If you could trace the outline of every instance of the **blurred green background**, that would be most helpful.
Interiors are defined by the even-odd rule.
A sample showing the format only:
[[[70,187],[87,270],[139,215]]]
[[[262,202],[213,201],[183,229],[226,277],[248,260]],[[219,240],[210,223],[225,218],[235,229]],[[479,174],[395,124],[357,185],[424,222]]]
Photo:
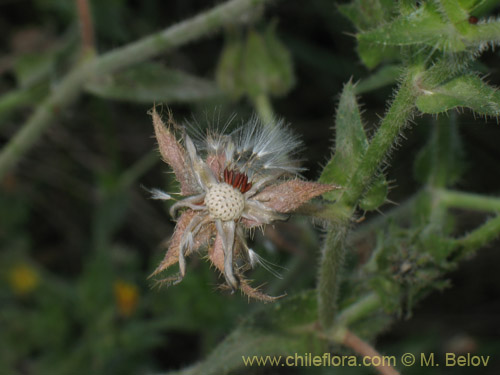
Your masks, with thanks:
[[[305,142],[305,177],[314,181],[330,156],[336,100],[345,82],[364,80],[372,74],[358,60],[352,25],[340,14],[334,0],[276,1],[251,26],[230,28],[179,48],[109,82],[90,84],[87,92],[71,108],[60,113],[52,127],[11,173],[0,182],[0,374],[143,374],[178,369],[201,359],[246,316],[262,306],[238,294],[228,295],[216,290],[221,280],[202,257],[190,257],[186,279],[171,288],[154,288],[154,281],[146,279],[164,255],[164,244],[175,226],[162,202],[152,201],[141,186],[176,191],[173,178],[157,153],[149,114],[153,95],[170,106],[177,120],[196,118],[200,121],[235,114],[244,120],[254,111],[252,100],[224,94],[214,81],[224,45],[245,33],[272,31],[289,53],[294,65],[283,90],[277,88],[272,103],[275,112],[286,119]],[[0,143],[4,146],[75,60],[79,44],[77,17],[73,0],[0,0]],[[394,324],[375,343],[383,354],[432,351],[440,354],[452,350],[492,355],[492,363],[480,374],[497,374],[500,369],[500,272],[499,241],[449,275],[451,288],[431,295],[416,308],[412,317]],[[251,245],[267,259],[281,266],[282,280],[261,269],[250,275],[271,294],[292,293],[314,286],[322,231],[300,217],[256,235]],[[155,0],[91,0],[97,49],[100,53],[133,41],[206,9],[214,3],[198,0],[167,1]],[[459,187],[464,190],[491,195],[500,193],[500,128],[496,120],[477,121],[467,110],[458,118],[468,165]],[[418,117],[392,156],[387,172],[393,187],[388,198],[399,204],[418,188],[412,172],[415,156],[426,141],[432,117]],[[382,114],[395,82],[390,74],[386,86],[364,92],[361,98],[369,130]],[[359,369],[257,368],[241,370],[242,374],[359,373]],[[489,72],[488,81],[500,84],[499,51],[486,51],[478,68]],[[484,220],[483,215],[457,211],[464,232]],[[353,268],[369,250],[362,244],[354,247],[346,262]],[[474,374],[474,368],[426,369],[426,373]],[[376,212],[367,215],[367,221],[381,214]],[[409,369],[407,374],[417,374],[422,369]]]

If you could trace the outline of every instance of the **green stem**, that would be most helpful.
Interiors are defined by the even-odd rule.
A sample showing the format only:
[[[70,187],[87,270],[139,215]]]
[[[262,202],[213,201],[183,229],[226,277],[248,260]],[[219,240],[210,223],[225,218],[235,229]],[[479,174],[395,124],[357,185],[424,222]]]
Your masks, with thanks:
[[[400,133],[412,115],[415,109],[415,102],[418,92],[414,86],[414,80],[417,70],[411,68],[407,72],[392,104],[375,135],[372,139],[357,169],[345,189],[343,194],[335,206],[350,208],[351,215],[364,192],[377,172]],[[335,321],[336,303],[338,293],[340,269],[344,255],[349,224],[349,220],[344,219],[330,230],[325,241],[319,273],[318,290],[318,307],[319,321],[324,329],[330,328]]]
[[[253,100],[254,105],[259,116],[262,122],[267,125],[274,125],[275,117],[271,103],[269,98],[266,94],[262,94],[257,96]]]
[[[354,244],[359,241],[368,238],[376,232],[381,230],[386,226],[388,221],[391,220],[402,222],[410,218],[420,194],[418,191],[417,193],[407,199],[399,205],[393,208],[388,211],[384,211],[384,215],[379,215],[371,219],[348,234],[348,244]]]
[[[30,105],[34,102],[42,99],[48,90],[47,85],[45,84],[36,84],[32,86],[27,88],[19,88],[6,93],[0,97],[0,128],[7,122],[3,121],[10,115],[10,113],[22,106],[26,106]]]
[[[457,249],[460,249],[460,252],[457,258],[461,259],[473,253],[478,249],[486,245],[495,239],[499,237],[500,233],[500,214],[485,223],[465,236],[454,241],[454,244]]]
[[[125,46],[109,52],[86,63],[76,68],[65,77],[52,93],[37,109],[20,130],[3,149],[0,154],[0,179],[9,171],[20,158],[24,155],[47,128],[54,123],[57,115],[73,102],[80,92],[85,82],[97,75],[103,75],[148,59],[215,31],[225,25],[245,22],[248,18],[248,14],[270,0],[231,0],[199,15],[172,26],[160,32],[144,38]]]
[[[337,311],[337,303],[339,284],[340,279],[339,275],[341,270],[345,252],[346,238],[348,230],[348,225],[343,222],[338,225],[331,225],[324,243],[319,271],[318,292],[318,309],[319,321],[323,329],[328,329],[333,325]]]
[[[87,76],[87,70],[81,68],[73,71],[61,82],[53,93],[39,105],[34,113],[3,149],[0,154],[0,178],[1,180],[10,169],[24,154],[41,135],[46,128],[53,123],[60,111],[71,103],[78,94],[83,78]]]
[[[381,307],[381,303],[380,299],[376,293],[370,293],[363,297],[358,299],[357,302],[349,306],[343,310],[338,315],[336,321],[336,326],[341,326],[348,327],[352,324],[368,316],[375,311]]]
[[[443,116],[435,121],[433,124],[430,152],[432,161],[431,172],[427,184],[433,188],[444,188],[455,180],[453,175],[457,168],[456,166],[459,162],[459,151],[460,145],[456,121],[456,113],[451,113],[449,118]]]
[[[436,120],[432,125],[432,134],[428,145],[423,149],[430,154],[430,172],[427,181],[427,188],[422,192],[429,195],[428,204],[430,205],[427,210],[428,214],[428,222],[425,231],[428,233],[441,233],[443,230],[443,226],[446,221],[446,209],[440,202],[438,197],[432,193],[433,190],[444,188],[455,181],[460,157],[459,149],[460,145],[457,129],[455,114],[451,114],[449,118],[442,117]]]
[[[321,339],[334,340],[338,337],[338,342],[349,325],[366,318],[380,308],[380,300],[375,293],[369,293],[340,312],[334,326],[328,332],[318,331],[314,321],[302,327],[290,327],[289,333],[294,332],[294,328],[299,328],[294,335],[287,336],[257,329],[240,327],[227,336],[224,341],[218,344],[207,358],[201,362],[177,371],[169,372],[168,375],[200,375],[227,373],[233,370],[243,367],[242,356],[257,355],[282,355],[300,351],[304,346],[297,342],[305,342],[299,337],[307,333],[317,334]],[[309,337],[306,341],[306,345],[311,345]]]
[[[496,197],[490,197],[482,195],[457,191],[442,189],[432,190],[439,203],[447,207],[454,208],[465,209],[489,212],[500,212],[500,198]]]
[[[153,150],[148,153],[141,158],[137,161],[127,170],[120,176],[119,180],[117,185],[122,189],[127,189],[145,173],[155,165],[159,161],[158,154],[157,150]]]
[[[232,0],[213,8],[192,18],[178,23],[158,33],[149,36],[127,45],[107,53],[95,61],[95,73],[100,74],[107,73],[143,61],[180,46],[205,35],[208,35],[223,26],[228,25],[247,22],[250,13],[258,9],[260,6],[271,0]]]

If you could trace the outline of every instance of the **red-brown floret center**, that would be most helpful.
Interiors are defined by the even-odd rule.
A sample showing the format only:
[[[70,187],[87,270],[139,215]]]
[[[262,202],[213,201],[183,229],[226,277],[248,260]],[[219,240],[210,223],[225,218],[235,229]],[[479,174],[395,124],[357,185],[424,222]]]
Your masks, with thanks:
[[[248,176],[235,170],[230,170],[227,168],[225,168],[224,173],[224,182],[232,186],[237,189],[242,193],[246,193],[252,187],[252,183],[248,181]]]

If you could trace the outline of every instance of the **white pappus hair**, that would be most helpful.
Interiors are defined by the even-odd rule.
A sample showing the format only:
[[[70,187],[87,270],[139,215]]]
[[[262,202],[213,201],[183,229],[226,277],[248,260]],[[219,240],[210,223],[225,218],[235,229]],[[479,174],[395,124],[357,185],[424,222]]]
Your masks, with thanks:
[[[253,179],[269,175],[276,177],[286,174],[296,174],[304,170],[299,166],[300,160],[296,156],[302,148],[302,143],[298,136],[294,135],[282,119],[264,125],[257,115],[253,115],[249,120],[243,123],[234,130],[225,135],[225,133],[233,122],[234,116],[229,119],[221,128],[216,124],[211,124],[205,136],[199,128],[194,131],[194,137],[198,148],[211,155],[224,154],[228,167],[236,169],[247,175],[249,179]]]

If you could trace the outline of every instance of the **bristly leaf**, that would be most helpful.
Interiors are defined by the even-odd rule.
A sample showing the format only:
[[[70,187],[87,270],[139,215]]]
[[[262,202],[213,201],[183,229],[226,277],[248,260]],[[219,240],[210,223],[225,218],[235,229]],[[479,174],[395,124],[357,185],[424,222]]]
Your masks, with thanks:
[[[325,167],[319,180],[321,183],[335,183],[345,187],[357,168],[368,146],[368,141],[363,126],[359,107],[355,95],[355,86],[350,82],[344,86],[337,111],[335,127],[336,131],[335,154]],[[362,200],[362,208],[366,210],[372,210],[377,208],[385,201],[387,193],[387,184],[384,177],[380,175],[367,191]],[[324,198],[330,200],[336,200],[343,192],[342,190],[336,191],[335,190],[324,194]]]
[[[336,133],[335,148],[335,154],[325,167],[320,177],[319,182],[326,183],[334,183],[345,186],[358,164],[368,145],[368,141],[365,134],[357,101],[354,92],[354,85],[349,81],[344,87],[339,103],[336,115],[335,128]],[[340,195],[342,191],[331,191],[323,195],[327,200],[336,200]]]
[[[476,16],[481,16],[489,13],[498,6],[498,0],[458,0],[462,7],[470,12]]]
[[[444,17],[434,3],[427,2],[409,15],[400,17],[389,23],[383,25],[378,28],[358,34],[358,42],[365,42],[382,46],[394,46],[425,45],[443,51],[463,51],[467,48],[460,35],[456,30]],[[463,19],[465,24],[468,19]]]
[[[496,20],[470,22],[470,17],[475,5],[471,2],[464,1],[462,5],[458,0],[425,1],[421,6],[401,15],[390,22],[380,23],[377,27],[360,32],[357,36],[358,42],[358,54],[367,67],[371,68],[391,56],[392,48],[410,46],[427,46],[429,55],[435,50],[447,53],[457,53],[461,52],[474,53],[483,49],[486,45],[500,43],[500,22]]]
[[[497,89],[486,84],[479,78],[473,75],[467,75],[455,78],[443,84],[432,89],[426,89],[424,94],[417,98],[416,105],[421,112],[429,114],[438,114],[457,107],[465,107],[469,108],[478,114],[496,117],[500,116],[500,94]]]
[[[184,148],[178,141],[172,129],[175,125],[172,115],[169,113],[168,128],[163,122],[160,114],[156,110],[154,106],[151,112],[155,133],[159,148],[160,153],[163,159],[173,170],[177,179],[181,186],[181,192],[184,196],[197,194],[197,185],[195,177],[191,169],[186,167],[186,160],[188,157]]]
[[[397,7],[397,3],[391,0],[353,0],[351,3],[339,5],[339,11],[354,24],[357,30],[364,31],[374,29],[380,25],[389,22],[396,15]],[[385,46],[381,48],[370,43],[360,42],[358,45],[358,53],[366,67],[370,69],[374,68],[383,61],[389,61],[398,59],[400,55],[399,47],[389,46]]]
[[[359,207],[364,210],[367,211],[375,210],[376,209],[383,204],[384,204],[387,198],[389,187],[384,175],[380,174],[374,181],[368,190],[359,203]]]
[[[383,62],[388,61],[396,61],[400,59],[401,55],[400,46],[395,46],[383,45],[383,46],[371,43],[367,41],[362,40],[358,40],[358,44],[357,48],[358,54],[361,60],[366,67],[370,69],[374,68]]]
[[[498,0],[457,0],[457,6],[459,6],[468,12],[470,12],[477,16],[483,15],[488,12],[492,9],[498,6]]]
[[[447,21],[451,22],[460,32],[466,31],[469,26],[467,22],[463,22],[469,18],[469,13],[466,9],[462,7],[458,0],[436,0],[439,9],[442,13]]]
[[[355,0],[350,3],[339,5],[339,11],[355,25],[358,30],[367,30],[375,27],[382,23],[389,21],[394,14],[396,7],[396,2],[391,0]]]

